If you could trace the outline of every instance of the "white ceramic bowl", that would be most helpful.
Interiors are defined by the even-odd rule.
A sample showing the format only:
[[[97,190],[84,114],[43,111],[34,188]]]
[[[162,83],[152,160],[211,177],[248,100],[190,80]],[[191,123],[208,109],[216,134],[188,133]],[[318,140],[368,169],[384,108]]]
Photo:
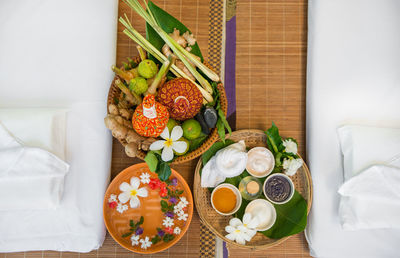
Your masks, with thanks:
[[[295,188],[292,180],[286,175],[282,173],[274,173],[266,178],[263,185],[263,192],[265,197],[271,202],[275,204],[282,204],[286,203],[293,197],[295,190]],[[289,182],[291,188],[291,192],[289,196],[285,201],[281,202],[277,202],[270,199],[267,195],[265,191],[265,187],[268,180],[274,177],[278,177],[277,176],[283,177],[287,179]]]
[[[271,173],[275,166],[275,159],[273,153],[268,149],[264,147],[255,147],[251,149],[250,149],[247,154],[248,156],[247,164],[246,165],[246,169],[250,175],[255,176],[253,177],[260,178],[265,177]],[[251,156],[252,152],[261,152],[267,159],[267,154],[272,161],[271,168],[263,173],[261,174],[255,174],[249,166],[250,166],[249,161],[251,160],[250,158],[250,154]]]
[[[239,209],[242,203],[242,197],[238,188],[231,184],[227,183],[223,183],[214,188],[214,189],[211,194],[211,204],[215,211],[220,214],[226,216],[231,215],[237,212]],[[220,188],[228,188],[232,190],[236,196],[236,205],[234,209],[231,212],[227,213],[223,213],[217,210],[214,205],[213,202],[213,197],[216,190]]]
[[[265,226],[261,228],[257,227],[257,231],[264,231],[270,229],[274,224],[276,220],[276,210],[274,206],[268,201],[264,199],[257,199],[252,201],[246,206],[245,213],[249,213],[253,216],[251,217],[255,216],[254,211],[251,211],[253,207],[254,206],[259,205],[263,205],[268,209],[271,211],[271,218],[268,224]]]

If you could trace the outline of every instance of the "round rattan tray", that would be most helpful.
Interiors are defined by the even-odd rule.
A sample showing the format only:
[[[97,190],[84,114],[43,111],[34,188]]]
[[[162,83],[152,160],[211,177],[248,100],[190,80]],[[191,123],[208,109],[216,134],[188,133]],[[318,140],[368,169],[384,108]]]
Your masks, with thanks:
[[[224,216],[220,215],[212,208],[210,200],[211,192],[206,188],[202,188],[201,185],[200,171],[202,167],[202,160],[200,159],[196,167],[194,179],[194,184],[193,189],[196,208],[203,223],[216,235],[228,243],[241,248],[260,250],[266,249],[283,242],[289,238],[289,237],[278,239],[270,239],[260,233],[257,233],[250,242],[246,243],[246,245],[241,245],[226,238],[225,226],[228,225],[232,216]],[[310,210],[312,201],[312,184],[310,172],[304,162],[304,164],[297,172],[295,176],[291,177],[296,189],[305,199],[307,203],[307,214]],[[260,130],[240,130],[232,133],[230,139],[234,141],[244,140],[246,142],[246,146],[251,148],[261,146],[266,146],[266,136],[264,132]]]
[[[182,156],[178,156],[173,160],[172,164],[178,164],[186,162],[194,159],[200,156],[214,144],[219,138],[216,128],[213,128],[209,135],[200,147]],[[116,75],[110,87],[108,94],[107,102],[107,106],[114,102],[115,99],[119,99],[121,91],[115,84],[115,80],[118,78]],[[221,108],[226,116],[227,112],[227,104],[228,106],[225,90],[222,83],[218,83],[217,87],[220,94],[220,102]],[[143,161],[146,155],[146,152],[142,150],[139,150],[136,157],[141,158]],[[132,59],[137,63],[141,61],[140,60],[139,56]],[[205,62],[204,62],[207,66],[209,65]],[[126,145],[125,144],[121,142],[122,145]]]

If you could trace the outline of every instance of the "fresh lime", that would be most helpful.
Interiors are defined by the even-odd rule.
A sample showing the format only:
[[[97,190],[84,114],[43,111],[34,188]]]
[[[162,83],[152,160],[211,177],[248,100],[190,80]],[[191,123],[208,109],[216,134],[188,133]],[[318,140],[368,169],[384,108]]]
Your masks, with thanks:
[[[167,127],[168,127],[170,133],[171,133],[173,128],[178,125],[180,124],[175,120],[171,118],[170,118],[167,123]]]
[[[184,137],[189,140],[193,140],[199,137],[202,129],[200,124],[197,120],[193,119],[188,119],[190,120],[187,120],[182,124],[183,134]]]
[[[187,147],[185,151],[181,153],[179,153],[175,151],[174,152],[177,156],[181,156],[187,153],[189,149],[190,142],[186,139],[183,137],[182,137],[177,141],[183,141],[187,143]]]

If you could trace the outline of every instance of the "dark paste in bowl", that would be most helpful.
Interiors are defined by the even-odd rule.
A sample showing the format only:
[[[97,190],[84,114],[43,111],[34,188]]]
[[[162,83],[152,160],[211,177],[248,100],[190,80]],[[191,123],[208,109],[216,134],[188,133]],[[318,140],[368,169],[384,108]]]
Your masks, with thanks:
[[[290,200],[293,195],[294,191],[293,183],[292,182],[290,178],[283,174],[273,174],[267,178],[264,184],[264,194],[268,200],[269,199],[271,202],[278,203],[284,203]]]

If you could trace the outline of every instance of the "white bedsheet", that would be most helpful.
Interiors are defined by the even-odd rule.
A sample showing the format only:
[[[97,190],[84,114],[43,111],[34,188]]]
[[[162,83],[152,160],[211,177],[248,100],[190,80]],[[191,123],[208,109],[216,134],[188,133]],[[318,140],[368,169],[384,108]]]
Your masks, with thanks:
[[[102,209],[103,196],[109,179],[111,155],[111,135],[104,126],[103,119],[106,114],[106,97],[113,75],[110,66],[115,63],[118,1],[114,0],[72,0],[68,1],[56,0],[23,0],[19,1],[0,1],[0,107],[6,108],[15,107],[60,107],[68,109],[66,135],[66,162],[70,164],[70,170],[65,179],[64,194],[58,210],[44,211],[0,212],[0,252],[8,252],[34,250],[51,250],[88,252],[101,246],[105,236]]]
[[[313,180],[314,193],[312,209],[309,218],[306,233],[312,255],[316,257],[360,258],[365,257],[399,257],[400,230],[364,230],[351,232],[342,230],[338,215],[339,194],[336,192],[343,181],[342,159],[336,129],[343,124],[353,124],[400,128],[400,1],[392,0],[309,0],[307,99],[307,158]]]

